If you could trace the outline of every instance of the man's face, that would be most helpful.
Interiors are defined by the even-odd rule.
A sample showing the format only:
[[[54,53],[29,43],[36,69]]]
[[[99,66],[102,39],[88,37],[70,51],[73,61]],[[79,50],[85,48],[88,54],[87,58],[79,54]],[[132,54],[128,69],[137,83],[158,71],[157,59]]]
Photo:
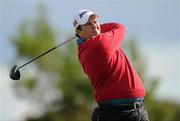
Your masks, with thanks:
[[[92,37],[92,36],[96,36],[100,34],[100,24],[98,22],[98,16],[94,15],[90,16],[88,21],[85,25],[81,25],[81,27],[82,31],[79,31],[78,34],[79,35],[84,38],[86,39]]]

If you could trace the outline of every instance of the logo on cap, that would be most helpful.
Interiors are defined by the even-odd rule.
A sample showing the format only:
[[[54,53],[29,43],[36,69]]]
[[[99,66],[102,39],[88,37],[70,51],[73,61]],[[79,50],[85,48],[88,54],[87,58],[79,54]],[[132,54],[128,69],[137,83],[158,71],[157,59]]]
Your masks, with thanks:
[[[81,19],[85,13],[89,12],[87,11],[83,11],[83,12],[79,14],[80,18]]]

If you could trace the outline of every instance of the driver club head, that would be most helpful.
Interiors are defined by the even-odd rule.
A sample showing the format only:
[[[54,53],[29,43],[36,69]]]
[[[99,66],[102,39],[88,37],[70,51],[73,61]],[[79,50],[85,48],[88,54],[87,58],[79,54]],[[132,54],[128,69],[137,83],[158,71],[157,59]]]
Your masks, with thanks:
[[[11,79],[15,80],[19,80],[20,78],[20,73],[19,69],[17,65],[14,65],[11,69],[9,75]]]

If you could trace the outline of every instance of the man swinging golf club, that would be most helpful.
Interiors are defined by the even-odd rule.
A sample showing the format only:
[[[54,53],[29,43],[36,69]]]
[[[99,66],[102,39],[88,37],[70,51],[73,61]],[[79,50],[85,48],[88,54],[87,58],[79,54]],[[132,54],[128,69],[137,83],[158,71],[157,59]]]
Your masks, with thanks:
[[[109,23],[99,24],[98,21],[99,15],[89,10],[81,10],[75,15],[73,23],[77,37],[78,37],[77,41],[78,47],[78,57],[84,71],[87,75],[93,87],[94,91],[95,101],[97,102],[97,106],[94,110],[92,116],[92,121],[149,121],[148,115],[143,105],[143,99],[145,95],[145,92],[143,84],[140,78],[135,70],[130,63],[122,49],[119,47],[122,43],[125,33],[125,28],[122,24],[116,23]]]

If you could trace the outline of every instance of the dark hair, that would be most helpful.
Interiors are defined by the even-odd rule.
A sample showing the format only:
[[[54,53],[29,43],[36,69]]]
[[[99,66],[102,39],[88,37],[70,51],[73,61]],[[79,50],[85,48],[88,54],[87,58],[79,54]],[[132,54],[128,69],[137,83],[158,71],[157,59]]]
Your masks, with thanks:
[[[82,31],[82,29],[80,25],[77,27],[77,31],[78,30]]]
[[[81,25],[80,25],[75,29],[78,30],[82,31]],[[75,35],[79,38],[81,37],[77,34]]]
[[[77,33],[76,35],[75,33],[76,37],[80,38],[80,37]]]

